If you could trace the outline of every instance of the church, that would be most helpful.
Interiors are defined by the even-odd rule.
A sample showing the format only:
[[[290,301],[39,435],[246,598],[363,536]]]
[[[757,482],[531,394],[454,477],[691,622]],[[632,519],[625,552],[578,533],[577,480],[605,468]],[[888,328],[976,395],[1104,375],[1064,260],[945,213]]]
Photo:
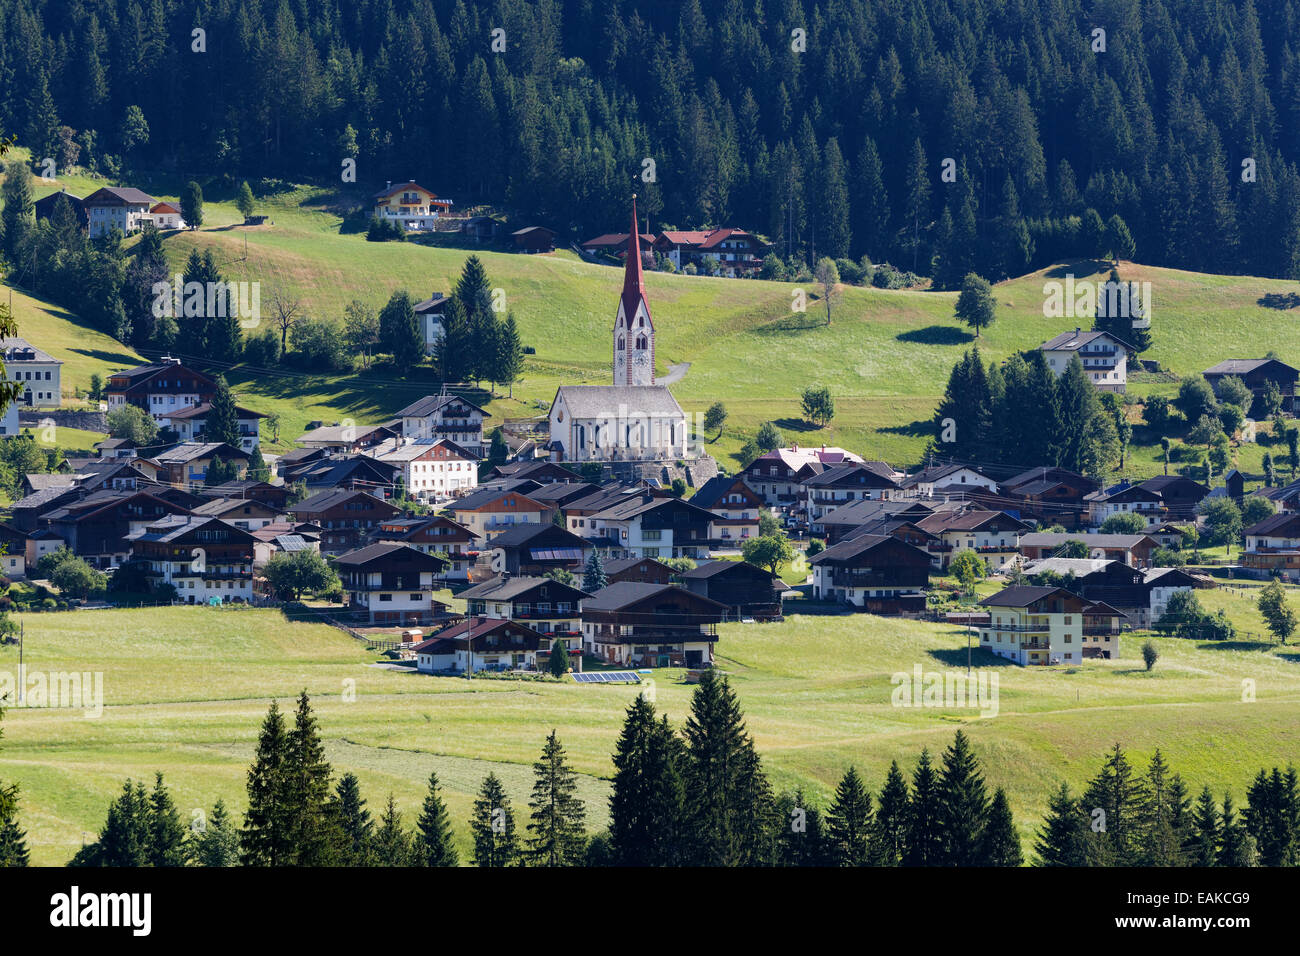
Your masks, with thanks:
[[[550,411],[550,448],[552,460],[580,462],[643,461],[687,458],[689,440],[686,415],[667,387],[655,384],[655,328],[646,298],[634,196],[624,280],[612,336],[613,354],[613,385],[559,387]]]

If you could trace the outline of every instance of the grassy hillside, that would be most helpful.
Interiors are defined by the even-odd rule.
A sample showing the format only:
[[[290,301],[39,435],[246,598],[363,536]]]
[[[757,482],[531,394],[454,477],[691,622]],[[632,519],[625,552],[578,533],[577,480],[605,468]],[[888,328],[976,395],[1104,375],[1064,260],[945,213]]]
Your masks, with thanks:
[[[334,769],[356,771],[374,812],[391,790],[411,823],[430,769],[438,771],[463,848],[473,792],[489,770],[502,776],[518,810],[526,804],[532,763],[548,731],[556,728],[582,778],[581,792],[594,828],[604,822],[611,750],[634,687],[431,678],[379,669],[358,643],[325,625],[287,622],[275,611],[196,608],[27,615],[25,660],[30,670],[102,672],[106,707],[100,720],[86,719],[80,710],[8,710],[0,743],[0,779],[21,784],[23,815],[38,863],[61,864],[102,824],[104,810],[125,776],[150,780],[155,769],[165,771],[183,814],[221,799],[242,813],[245,775],[259,724],[273,695],[285,709],[303,687],[312,694]],[[893,673],[960,669],[966,662],[966,633],[940,625],[865,617],[795,617],[776,625],[723,625],[719,664],[730,673],[774,784],[781,789],[801,786],[824,802],[847,766],[855,763],[875,790],[893,758],[910,768],[922,746],[940,752],[959,725],[970,733],[993,786],[1006,786],[1027,845],[1044,811],[1047,792],[1061,778],[1078,787],[1095,772],[1102,750],[1119,740],[1142,762],[1158,746],[1188,781],[1242,792],[1254,770],[1289,755],[1300,686],[1296,649],[1157,639],[1162,657],[1153,673],[1143,670],[1136,638],[1125,642],[1123,659],[1071,668],[1021,669],[976,652],[977,667],[999,678],[999,714],[981,719],[975,711],[892,707]],[[654,673],[656,703],[678,724],[686,717],[691,690],[675,670]],[[2,647],[0,672],[16,672],[16,647]],[[1242,704],[1242,680],[1255,680],[1258,701]]]
[[[795,284],[649,274],[646,283],[657,325],[660,369],[685,361],[692,367],[673,391],[688,411],[701,411],[719,399],[727,404],[731,418],[714,454],[730,455],[767,420],[776,421],[793,441],[841,444],[903,466],[920,460],[926,441],[924,430],[954,360],[975,340],[952,317],[953,293],[841,288],[830,325],[812,287],[807,313],[790,313]],[[258,211],[270,216],[274,224],[244,229],[229,197],[210,187],[203,229],[169,236],[165,244],[174,266],[182,264],[192,248],[213,248],[227,277],[261,282],[264,313],[273,289],[298,294],[311,314],[338,316],[354,296],[378,308],[398,287],[420,296],[450,290],[466,256],[476,250],[518,318],[525,343],[535,348],[512,400],[497,397],[489,407],[495,416],[537,416],[559,383],[608,381],[609,332],[621,278],[618,269],[584,263],[569,251],[535,257],[449,244],[368,243],[360,233],[341,233],[338,196],[317,189],[297,188],[259,198]],[[1273,349],[1284,359],[1300,363],[1300,323],[1295,322],[1297,282],[1194,274],[1123,263],[1123,278],[1151,282],[1154,347],[1143,355],[1179,375],[1197,372],[1224,358],[1257,356]],[[437,385],[427,367],[400,381],[384,371],[340,377],[231,372],[245,402],[283,417],[282,437],[293,438],[310,419],[377,421]],[[1104,278],[1102,263],[1084,262],[1056,267],[998,285],[999,319],[978,341],[986,357],[997,359],[1034,345],[1083,321],[1043,317],[1043,282],[1065,276]],[[38,344],[72,342],[82,332],[62,310],[16,300],[20,325]],[[800,421],[798,393],[812,382],[831,387],[838,411],[828,429],[809,429]],[[127,363],[130,351],[105,344],[78,354],[77,374]],[[1157,473],[1158,448],[1139,430],[1131,473]],[[1172,391],[1173,383],[1137,378],[1133,392]],[[1261,449],[1245,448],[1238,464],[1258,472]],[[180,183],[139,184],[172,199]],[[69,184],[85,193],[93,184],[83,181]]]

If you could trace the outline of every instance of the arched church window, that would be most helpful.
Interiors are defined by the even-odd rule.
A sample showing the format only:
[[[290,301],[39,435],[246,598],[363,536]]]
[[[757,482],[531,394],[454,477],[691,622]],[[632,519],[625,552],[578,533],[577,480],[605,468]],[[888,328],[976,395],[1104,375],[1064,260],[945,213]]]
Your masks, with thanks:
[[[639,335],[636,341],[636,350],[645,350],[647,347],[647,339],[645,335]]]
[[[621,350],[625,349],[625,340],[623,336],[619,336],[617,347],[620,351]]]

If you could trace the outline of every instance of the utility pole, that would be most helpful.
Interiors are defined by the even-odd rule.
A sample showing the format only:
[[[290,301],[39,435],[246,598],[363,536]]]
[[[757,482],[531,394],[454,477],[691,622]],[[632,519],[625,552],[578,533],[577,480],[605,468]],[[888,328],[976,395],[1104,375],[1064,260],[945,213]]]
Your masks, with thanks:
[[[24,643],[23,645],[24,631],[24,622],[20,621],[19,652],[18,677],[18,701],[21,705],[24,700],[25,674],[24,670],[23,657]]]

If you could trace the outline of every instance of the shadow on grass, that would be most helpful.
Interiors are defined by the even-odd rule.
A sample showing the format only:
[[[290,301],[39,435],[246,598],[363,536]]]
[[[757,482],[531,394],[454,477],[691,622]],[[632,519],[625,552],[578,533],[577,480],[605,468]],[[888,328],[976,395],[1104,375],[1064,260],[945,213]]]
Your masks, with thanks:
[[[1087,278],[1100,272],[1109,272],[1111,264],[1108,260],[1084,259],[1056,266],[1044,273],[1046,278],[1065,278],[1072,275],[1076,278]]]
[[[1237,641],[1202,641],[1197,644],[1198,649],[1208,650],[1253,651],[1269,650],[1279,647],[1274,642],[1264,641],[1251,641],[1239,640]],[[1300,653],[1299,647],[1296,653]]]
[[[977,645],[978,635],[972,635],[972,648],[970,654],[970,663],[972,667],[1018,667],[1015,662],[999,656]],[[967,664],[967,651],[963,648],[957,649],[932,649],[926,653],[942,665],[953,668],[965,668]]]
[[[807,332],[827,327],[824,318],[808,314],[792,314],[783,318],[756,327],[753,331],[758,334],[767,335]]]
[[[1280,310],[1288,310],[1300,307],[1300,294],[1290,292],[1288,293],[1268,293],[1257,300],[1257,304],[1262,307]]]
[[[70,352],[110,364],[122,364],[132,367],[141,363],[136,357],[125,352],[113,352],[101,349],[91,349],[71,348]]]
[[[957,345],[966,344],[974,341],[974,337],[971,333],[951,326],[934,325],[923,328],[911,330],[900,333],[895,338],[901,342],[934,345]]]
[[[902,435],[910,437],[923,437],[935,435],[935,426],[932,420],[923,421],[917,420],[905,425],[888,426],[879,428],[879,432],[884,433]]]
[[[793,431],[802,433],[822,430],[815,425],[803,419],[785,418],[775,419],[773,423],[779,428],[786,431]]]

